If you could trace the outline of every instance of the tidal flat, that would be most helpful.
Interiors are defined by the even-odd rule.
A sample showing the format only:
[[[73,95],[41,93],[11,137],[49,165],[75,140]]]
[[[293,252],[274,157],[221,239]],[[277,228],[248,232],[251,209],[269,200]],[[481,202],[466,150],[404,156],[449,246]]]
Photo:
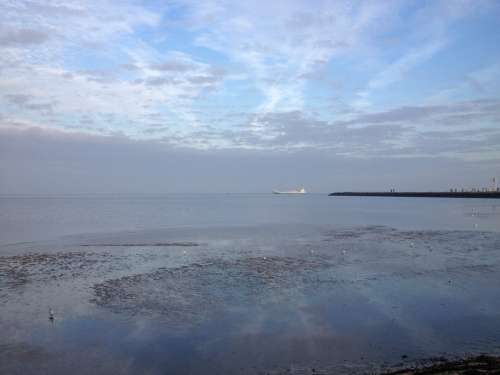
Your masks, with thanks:
[[[95,374],[336,374],[405,373],[402,369],[432,365],[436,358],[447,362],[484,353],[494,356],[500,354],[500,232],[469,230],[414,230],[382,225],[337,226],[333,225],[290,225],[238,226],[227,229],[179,229],[71,236],[62,241],[45,241],[5,246],[0,259],[0,374],[85,374],[91,372]],[[48,319],[51,309],[55,319]]]

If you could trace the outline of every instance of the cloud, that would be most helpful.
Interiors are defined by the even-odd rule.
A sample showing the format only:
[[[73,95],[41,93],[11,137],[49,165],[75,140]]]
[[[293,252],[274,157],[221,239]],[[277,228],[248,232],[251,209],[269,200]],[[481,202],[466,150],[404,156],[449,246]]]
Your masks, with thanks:
[[[70,78],[81,77],[85,77],[89,82],[104,83],[104,84],[111,83],[118,80],[117,79],[114,72],[110,70],[89,69],[83,70],[76,71],[67,77]]]
[[[194,75],[190,77],[187,78],[190,83],[197,85],[213,85],[219,82],[224,78],[225,74],[224,70],[218,69],[212,69],[208,71],[201,75]]]
[[[465,125],[471,125],[475,127],[486,120],[493,121],[498,121],[500,118],[500,100],[490,99],[450,103],[446,105],[432,105],[406,106],[390,109],[385,111],[362,114],[344,123],[348,125],[359,125],[397,123],[420,125],[429,125],[434,127],[445,126],[453,126],[457,127]]]
[[[299,111],[267,114],[260,121],[266,125],[267,130],[265,137],[250,131],[244,131],[236,135],[238,141],[247,143],[276,148],[313,148],[328,149],[338,153],[347,154],[369,155],[376,152],[386,140],[395,140],[404,133],[413,130],[399,125],[389,125],[367,126],[360,128],[351,127],[341,123],[330,123],[309,118]]]
[[[216,127],[207,127],[184,134],[167,125],[161,114],[150,114],[149,127],[145,127],[143,131],[144,135],[156,137],[161,134],[162,142],[166,142],[177,147],[226,149],[253,149],[286,152],[302,150],[323,150],[333,155],[341,155],[354,158],[391,157],[418,157],[446,155],[452,153],[454,158],[481,158],[481,151],[484,159],[500,156],[500,143],[495,143],[500,131],[495,125],[500,119],[500,102],[493,100],[476,101],[456,103],[448,106],[429,106],[401,107],[382,112],[360,114],[347,121],[335,121],[331,122],[315,119],[300,111],[268,113],[259,117],[266,131],[253,128],[249,125],[254,116],[247,114],[235,117],[240,122],[238,127],[227,129],[220,129]],[[88,115],[80,117],[80,122],[67,128],[85,130],[102,134],[113,134],[112,130],[100,127]],[[36,104],[30,101],[34,98],[22,96],[11,96],[10,100],[20,105],[34,110]],[[22,122],[10,119],[10,124],[22,124]],[[107,121],[111,122],[116,120],[110,113]],[[45,109],[42,104],[39,109],[52,110],[52,105]]]
[[[187,62],[179,61],[168,61],[159,64],[155,64],[151,66],[151,69],[160,71],[173,72],[186,72],[194,69],[195,67],[196,66]]]
[[[224,79],[226,75],[225,70],[208,64],[197,61],[185,54],[176,52],[178,53],[170,53],[173,57],[163,63],[153,64],[148,67],[155,72],[153,76],[151,76],[144,81],[147,85],[155,86],[168,85],[175,85],[180,86],[184,84],[190,84],[191,87],[208,88],[215,89]]]
[[[8,26],[8,30],[24,30],[21,25],[30,24],[29,32],[1,33],[0,53],[1,89],[5,96],[0,99],[0,105],[4,111],[22,120],[34,120],[47,127],[59,127],[73,129],[87,113],[93,113],[95,119],[105,119],[107,115],[113,114],[116,121],[99,124],[96,128],[125,132],[130,135],[141,133],[141,128],[149,126],[145,119],[149,113],[162,113],[164,123],[176,121],[184,126],[197,126],[198,121],[191,108],[191,102],[200,96],[216,90],[222,83],[225,75],[218,72],[211,64],[198,61],[187,53],[175,51],[159,51],[142,37],[141,32],[156,30],[160,23],[163,6],[148,7],[132,1],[124,1],[119,4],[105,1],[72,1],[62,4],[57,1],[20,1],[3,2],[0,6],[0,22]],[[51,119],[34,118],[35,111],[53,114]],[[30,97],[30,103],[22,106],[11,98]],[[43,39],[35,35],[45,36],[43,45],[34,43]],[[16,49],[11,48],[16,41]]]
[[[151,86],[174,85],[181,82],[179,79],[171,77],[150,77],[152,78],[148,78],[145,80],[141,80],[137,81],[138,83],[143,82],[147,85]]]
[[[24,106],[27,102],[33,99],[33,96],[24,94],[12,94],[8,95],[5,95],[8,101],[12,103],[20,106]]]
[[[314,75],[320,61],[328,62],[332,57],[345,53],[346,47],[351,48],[359,47],[374,24],[379,24],[383,17],[397,10],[397,3],[383,3],[374,8],[369,5],[327,1],[315,4],[315,8],[312,12],[308,3],[299,1],[249,4],[220,1],[199,6],[197,2],[185,1],[188,11],[188,24],[200,33],[197,39],[197,44],[224,54],[239,64],[243,65],[250,74],[255,86],[263,96],[263,101],[256,110],[263,113],[283,110],[301,110],[304,106],[304,95],[305,83],[303,78]]]
[[[333,190],[350,190],[358,186],[375,190],[395,186],[401,189],[447,189],[451,186],[475,186],[478,181],[487,181],[493,169],[500,167],[500,158],[490,159],[489,163],[462,160],[450,157],[414,157],[391,159],[380,157],[361,159],[332,154],[324,150],[306,149],[283,153],[270,150],[250,150],[238,149],[202,150],[176,146],[164,141],[140,141],[121,136],[98,136],[81,133],[42,129],[34,126],[14,127],[0,127],[0,193],[53,193],[156,193],[185,192],[269,192],[276,186],[296,186],[306,183],[308,190],[316,192],[329,192]]]
[[[213,128],[195,132],[181,142],[199,141],[203,140],[226,147],[252,148],[287,151],[294,150],[320,149],[336,155],[342,155],[359,158],[384,157],[423,157],[433,155],[445,155],[451,152],[455,158],[479,157],[484,150],[484,159],[500,156],[500,143],[494,143],[500,133],[497,125],[500,120],[500,100],[479,100],[475,101],[453,103],[449,105],[409,106],[400,107],[381,112],[359,114],[349,120],[327,121],[315,119],[300,111],[278,112],[261,115],[259,119],[265,130],[252,128],[249,124],[254,120],[252,116],[244,117],[238,128],[221,130]]]
[[[413,49],[407,54],[390,65],[369,81],[367,90],[374,90],[384,88],[400,80],[410,71],[415,67],[430,58],[444,46],[444,42],[435,40],[430,43],[422,47]]]
[[[461,20],[469,17],[471,18],[492,6],[492,2],[485,0],[474,1],[464,0],[441,0],[433,2],[422,3],[415,11],[412,17],[408,16],[400,20],[399,32],[404,34],[405,43],[401,46],[389,46],[403,50],[389,61],[385,55],[378,64],[380,67],[367,83],[363,89],[357,92],[357,98],[353,101],[353,105],[359,108],[367,108],[371,106],[375,95],[380,95],[380,91],[402,81],[412,80],[411,73],[414,69],[427,63],[439,53],[445,49],[454,36],[448,31]],[[393,56],[387,52],[386,56]]]
[[[482,160],[486,157],[494,159],[500,157],[500,130],[496,129],[480,128],[472,133],[466,132],[425,132],[414,135],[412,150],[412,154],[431,155],[447,155],[462,158],[466,155],[467,157]]]
[[[455,158],[467,158],[474,153],[478,158],[491,159],[498,150],[485,138],[496,139],[491,129],[498,127],[498,63],[493,55],[484,68],[464,69],[438,101],[431,98],[436,92],[432,77],[415,89],[398,90],[398,82],[412,81],[414,70],[440,57],[440,51],[459,52],[466,48],[455,44],[450,29],[466,18],[470,21],[476,12],[474,2],[435,1],[410,5],[404,2],[322,1],[313,5],[299,0],[248,3],[224,0],[210,1],[178,0],[173,3],[124,1],[71,0],[63,3],[55,0],[7,1],[0,3],[0,23],[6,32],[0,34],[0,106],[4,122],[10,126],[35,125],[46,130],[81,131],[96,135],[120,134],[135,140],[154,140],[189,149],[252,150],[287,153],[317,149],[330,155],[358,158],[445,155],[453,151]],[[376,98],[385,103],[375,106]]]
[[[458,80],[452,83],[450,86],[435,93],[427,100],[430,103],[446,103],[451,101],[462,100],[466,97],[486,98],[495,96],[498,97],[499,93],[497,89],[500,85],[500,64],[497,60],[495,63],[486,65],[472,71],[467,72]]]
[[[49,39],[49,34],[41,30],[25,29],[9,30],[1,29],[0,27],[0,46],[27,46],[32,45],[41,44]]]
[[[15,105],[20,108],[29,110],[33,111],[48,112],[52,113],[55,103],[56,102],[37,102],[34,96],[22,94],[12,94],[10,95],[5,95],[5,98],[11,103]]]

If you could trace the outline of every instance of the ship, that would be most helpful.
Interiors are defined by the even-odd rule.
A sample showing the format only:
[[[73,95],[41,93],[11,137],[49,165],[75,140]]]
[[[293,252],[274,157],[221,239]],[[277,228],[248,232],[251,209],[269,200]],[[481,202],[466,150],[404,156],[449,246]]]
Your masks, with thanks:
[[[306,192],[306,190],[302,187],[300,188],[291,190],[281,191],[277,190],[273,190],[272,194],[305,194]]]

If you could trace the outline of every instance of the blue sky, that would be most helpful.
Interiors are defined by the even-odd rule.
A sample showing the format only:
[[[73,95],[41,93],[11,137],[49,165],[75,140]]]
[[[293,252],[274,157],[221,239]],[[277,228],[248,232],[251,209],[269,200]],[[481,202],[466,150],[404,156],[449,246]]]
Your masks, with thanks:
[[[259,152],[299,153],[320,150],[330,157],[358,159],[387,158],[437,158],[490,163],[500,159],[500,2],[495,0],[375,1],[229,1],[223,0],[125,1],[105,1],[5,0],[0,3],[0,129],[5,136],[20,132],[28,137],[33,130],[62,137],[89,137],[97,142],[115,137],[185,150],[252,150]]]

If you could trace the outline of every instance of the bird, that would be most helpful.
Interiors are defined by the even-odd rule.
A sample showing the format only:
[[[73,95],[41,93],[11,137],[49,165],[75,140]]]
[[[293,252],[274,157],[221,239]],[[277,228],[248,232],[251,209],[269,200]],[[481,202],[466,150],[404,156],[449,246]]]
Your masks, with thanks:
[[[54,313],[52,309],[53,308],[49,308],[49,319],[50,321],[54,321]]]

